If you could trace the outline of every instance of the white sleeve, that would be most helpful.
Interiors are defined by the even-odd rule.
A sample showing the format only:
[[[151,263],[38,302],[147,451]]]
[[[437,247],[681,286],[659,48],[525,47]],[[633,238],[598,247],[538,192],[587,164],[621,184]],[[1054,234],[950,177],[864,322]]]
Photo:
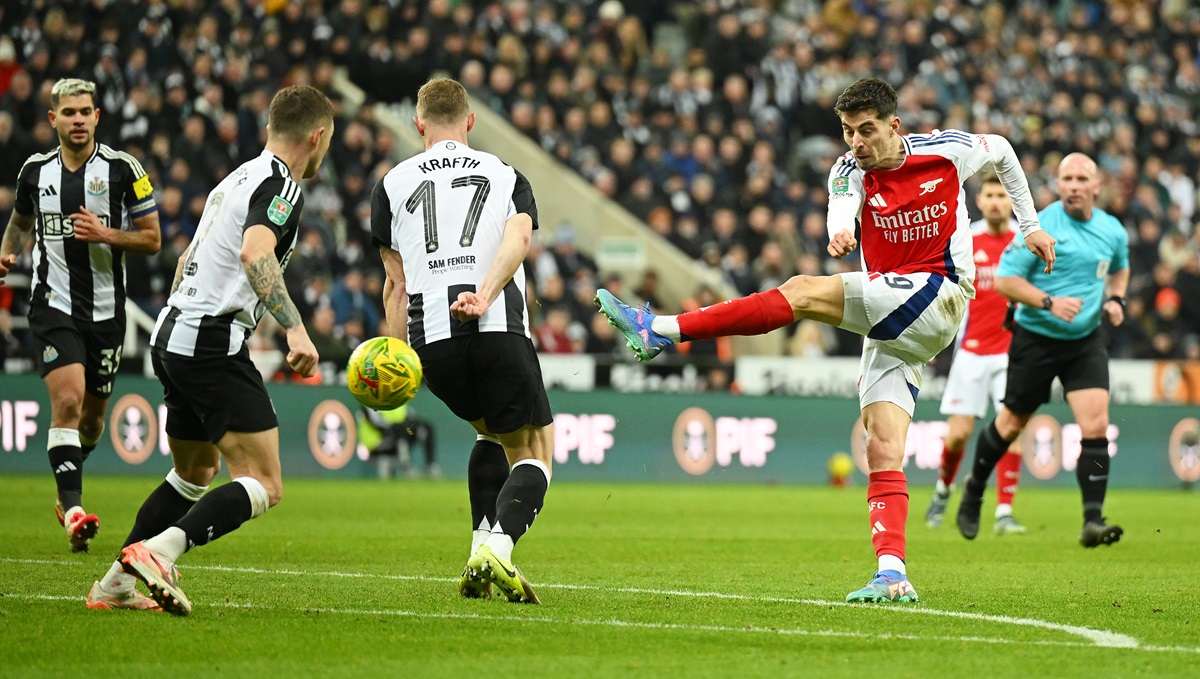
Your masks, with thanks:
[[[1040,229],[1034,202],[1019,160],[1009,141],[1002,136],[993,134],[970,135],[971,143],[969,147],[958,145],[949,145],[954,151],[954,162],[958,167],[960,178],[964,182],[986,166],[991,166],[1010,196],[1020,231],[1025,236]]]
[[[834,165],[830,172],[827,186],[828,196],[827,229],[830,239],[836,234],[842,231],[848,231],[853,235],[863,201],[862,173],[858,171],[856,162],[852,157],[842,156]]]

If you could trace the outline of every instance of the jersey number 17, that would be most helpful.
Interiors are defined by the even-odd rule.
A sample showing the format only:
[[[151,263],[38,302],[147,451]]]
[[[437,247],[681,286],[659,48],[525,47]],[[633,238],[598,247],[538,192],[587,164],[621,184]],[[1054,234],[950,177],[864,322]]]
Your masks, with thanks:
[[[427,179],[421,182],[407,200],[404,206],[408,212],[415,215],[418,208],[422,211],[424,226],[426,253],[434,253],[439,248],[436,208],[436,193],[434,183]],[[485,202],[490,192],[490,182],[488,178],[480,175],[470,175],[456,178],[451,181],[451,188],[475,187],[474,193],[467,211],[459,241],[460,246],[469,247],[473,242]]]

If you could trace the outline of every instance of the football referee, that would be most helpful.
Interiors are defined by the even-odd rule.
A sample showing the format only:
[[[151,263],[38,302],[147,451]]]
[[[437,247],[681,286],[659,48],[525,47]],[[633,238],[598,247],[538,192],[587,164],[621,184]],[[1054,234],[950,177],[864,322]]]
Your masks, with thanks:
[[[1108,430],[1109,380],[1106,334],[1100,326],[1102,312],[1115,327],[1122,323],[1129,276],[1127,234],[1119,220],[1093,205],[1100,187],[1097,165],[1088,156],[1074,152],[1063,159],[1057,171],[1057,188],[1060,199],[1038,214],[1041,225],[1055,238],[1058,257],[1053,275],[1044,273],[1035,256],[1024,248],[1019,234],[1004,252],[997,274],[996,289],[1019,305],[1010,348],[1006,390],[1002,408],[977,441],[975,459],[957,515],[958,530],[969,540],[977,535],[983,493],[992,470],[1040,405],[1049,401],[1052,381],[1059,377],[1081,434],[1081,452],[1075,474],[1082,494],[1084,522],[1080,542],[1085,548],[1118,542],[1123,532],[1118,525],[1107,525],[1102,511],[1110,469]]]

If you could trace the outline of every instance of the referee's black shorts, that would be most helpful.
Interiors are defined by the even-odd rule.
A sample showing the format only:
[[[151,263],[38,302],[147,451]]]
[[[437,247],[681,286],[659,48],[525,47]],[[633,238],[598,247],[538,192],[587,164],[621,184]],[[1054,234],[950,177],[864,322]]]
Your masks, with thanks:
[[[164,389],[164,402],[167,412],[165,430],[170,437],[184,440],[217,443],[227,432],[254,433],[278,427],[277,416],[260,374],[249,357],[248,349],[244,345],[239,353],[229,356],[193,358],[152,347],[152,366]]]
[[[523,335],[506,332],[483,332],[431,342],[416,349],[422,363],[425,382],[430,391],[445,403],[456,416],[470,422],[483,420],[489,433],[507,434],[528,426],[542,427],[551,424],[553,420],[541,373],[539,361],[531,340]]]
[[[1091,388],[1109,389],[1108,357],[1106,335],[1103,327],[1099,327],[1088,336],[1074,340],[1055,339],[1029,331],[1018,324],[1014,327],[1009,353],[1006,390],[1003,403],[1013,413],[1021,415],[1031,414],[1050,400],[1052,382],[1056,377],[1060,379],[1065,392]]]

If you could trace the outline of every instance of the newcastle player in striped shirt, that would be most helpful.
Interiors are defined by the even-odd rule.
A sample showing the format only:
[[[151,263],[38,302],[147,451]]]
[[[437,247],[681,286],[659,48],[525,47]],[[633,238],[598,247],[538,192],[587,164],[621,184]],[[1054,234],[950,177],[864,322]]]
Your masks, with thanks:
[[[553,420],[528,326],[523,265],[537,221],[537,212],[531,187],[525,177],[493,155],[469,148],[466,137],[476,122],[462,85],[451,79],[432,79],[418,91],[415,122],[427,150],[395,166],[377,185],[372,196],[372,233],[387,271],[384,299],[390,335],[407,340],[421,357],[427,387],[478,434],[468,464],[468,485],[472,519],[472,550],[460,582],[460,593],[467,598],[487,598],[493,583],[513,602],[538,603],[536,594],[511,561],[514,544],[524,535],[540,511],[550,480],[553,449]]]
[[[333,129],[333,105],[320,91],[308,86],[286,87],[274,96],[268,110],[268,137],[264,152],[234,170],[210,192],[194,240],[179,262],[168,304],[159,317],[151,340],[154,371],[164,386],[165,428],[175,467],[143,503],[120,556],[87,597],[91,608],[141,607],[147,600],[135,591],[135,578],[144,582],[160,608],[177,615],[188,615],[192,604],[179,588],[175,563],[185,552],[229,533],[279,502],[282,490],[277,417],[261,376],[249,357],[246,341],[264,314],[269,312],[286,331],[289,367],[306,377],[314,372],[319,358],[284,284],[283,270],[297,241],[303,198],[298,180],[314,177],[329,147]],[[205,493],[223,458],[233,482]]]
[[[96,84],[78,79],[62,79],[52,86],[48,118],[60,141],[58,149],[29,157],[20,170],[14,211],[0,247],[0,283],[30,243],[34,244],[34,281],[29,316],[40,371],[51,398],[51,423],[48,435],[48,454],[57,485],[56,516],[65,529],[72,551],[85,551],[99,527],[99,519],[82,508],[82,468],[103,432],[106,406],[121,357],[124,329],[125,277],[123,263],[124,252],[154,254],[160,248],[160,229],[151,180],[136,158],[95,141],[95,131],[101,114],[95,103]]]

